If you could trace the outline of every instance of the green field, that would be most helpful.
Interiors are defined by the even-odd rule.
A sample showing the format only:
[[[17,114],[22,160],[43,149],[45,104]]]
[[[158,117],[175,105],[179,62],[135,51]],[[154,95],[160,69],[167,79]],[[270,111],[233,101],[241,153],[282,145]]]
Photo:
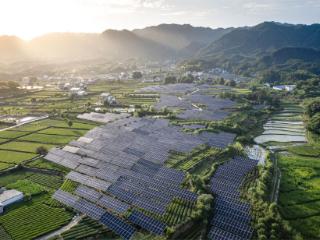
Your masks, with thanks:
[[[22,170],[18,170],[6,175],[0,175],[0,185],[9,189],[12,188],[22,191],[27,196],[31,196],[31,198],[28,197],[22,202],[14,204],[7,208],[4,214],[0,216],[0,237],[6,233],[14,240],[26,240],[33,239],[58,228],[64,225],[70,221],[73,215],[71,212],[69,212],[62,208],[55,208],[48,205],[47,202],[51,198],[52,192],[59,188],[62,182],[62,177],[53,175],[43,174]]]
[[[0,145],[0,149],[13,150],[20,151],[24,151],[34,153],[36,153],[37,148],[41,146],[45,147],[48,151],[56,145],[45,144],[41,143],[37,143],[22,141],[20,142],[14,141],[4,144]]]
[[[0,150],[0,162],[2,162],[12,164],[18,164],[26,160],[28,160],[34,158],[36,155],[37,154],[27,153],[16,152],[12,151]]]
[[[290,147],[289,149],[292,154],[286,155],[279,155],[278,158],[282,175],[280,188],[279,203],[281,212],[284,218],[290,221],[293,227],[303,234],[308,239],[315,239],[320,238],[320,229],[318,228],[320,221],[320,157],[311,157],[318,154],[319,148],[307,146]]]
[[[26,206],[15,209],[0,217],[0,223],[10,235],[14,240],[30,240],[56,229],[64,225],[70,221],[73,215],[69,213],[64,210],[65,209],[53,208],[48,206],[42,203],[37,203],[30,206]]]

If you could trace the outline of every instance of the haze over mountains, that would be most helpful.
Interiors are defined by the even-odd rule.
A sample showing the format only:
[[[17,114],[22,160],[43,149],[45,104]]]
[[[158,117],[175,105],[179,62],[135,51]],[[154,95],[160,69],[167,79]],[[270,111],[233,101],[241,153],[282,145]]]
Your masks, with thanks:
[[[34,39],[29,42],[24,41],[14,36],[0,36],[0,61],[18,61],[39,59],[50,60],[65,60],[70,61],[103,58],[117,59],[134,58],[141,58],[161,60],[171,58],[186,58],[190,57],[201,58],[205,58],[218,55],[239,55],[248,56],[269,53],[282,48],[298,48],[301,50],[295,50],[295,55],[302,52],[306,47],[308,50],[302,54],[316,54],[313,58],[317,59],[319,52],[309,49],[320,49],[320,24],[306,25],[299,25],[283,24],[272,22],[265,22],[253,27],[234,28],[222,29],[215,29],[199,27],[194,27],[190,25],[164,24],[131,31],[125,30],[120,31],[112,30],[107,30],[101,34],[72,33],[52,33]],[[287,49],[286,53],[293,50]]]

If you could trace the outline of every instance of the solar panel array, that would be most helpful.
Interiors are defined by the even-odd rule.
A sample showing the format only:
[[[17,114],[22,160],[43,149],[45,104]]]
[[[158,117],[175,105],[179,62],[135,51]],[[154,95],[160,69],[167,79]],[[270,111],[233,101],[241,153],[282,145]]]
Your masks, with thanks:
[[[133,211],[131,215],[130,215],[128,219],[133,223],[139,226],[148,231],[158,235],[162,235],[163,234],[166,227],[167,226],[163,223],[150,217],[149,217],[142,213],[138,211]]]
[[[215,121],[226,119],[224,118],[228,117],[229,113],[225,111],[214,111],[199,109],[189,109],[185,111],[184,111],[176,117],[187,120],[189,119],[200,120],[204,120],[208,121],[217,120]]]
[[[195,84],[177,83],[179,84],[169,84],[165,85],[149,86],[145,87],[139,90],[136,91],[139,92],[154,92],[167,94],[170,93],[175,94],[180,93],[184,93],[191,92],[197,89]]]
[[[198,135],[192,135],[184,132],[182,127],[170,125],[168,120],[164,119],[139,118],[129,117],[125,114],[104,114],[92,113],[79,116],[81,118],[109,124],[94,128],[85,135],[62,149],[52,149],[45,158],[48,160],[71,169],[66,178],[80,184],[72,194],[58,190],[53,197],[64,204],[77,210],[100,222],[124,238],[129,240],[136,230],[128,223],[124,219],[129,209],[140,209],[156,215],[164,215],[169,204],[175,199],[181,199],[192,202],[197,201],[197,194],[180,187],[185,178],[185,172],[165,167],[164,164],[172,150],[178,152],[189,152],[193,149],[203,144],[223,148],[233,142],[235,135],[226,133],[202,133]],[[141,212],[134,210],[128,218],[128,221],[156,234],[162,234],[166,228],[165,224],[145,215]],[[211,98],[193,97],[181,99],[174,96],[167,95],[161,97],[165,105],[184,107],[192,109],[191,101],[221,101]],[[164,86],[162,90],[167,91],[179,92],[184,94],[193,92],[195,87],[188,84],[178,84],[174,86]]]
[[[87,113],[81,114],[77,116],[80,120],[81,119],[98,122],[103,123],[107,123],[120,119],[125,118],[130,116],[129,114],[123,113],[119,114],[109,113],[102,114],[91,112],[92,113]]]
[[[230,112],[226,110],[235,106],[235,102],[227,99],[216,98],[205,93],[205,89],[212,89],[212,86],[206,85],[184,84],[169,84],[167,85],[151,86],[141,89],[140,92],[156,92],[161,94],[158,102],[154,105],[155,109],[159,110],[165,108],[165,107],[169,108],[180,109],[184,111],[178,115],[179,118],[184,119],[205,120],[209,121],[214,120],[222,120],[229,116]],[[177,94],[181,95],[179,98]]]
[[[105,225],[116,233],[121,236],[125,239],[130,239],[133,235],[135,232],[135,228],[130,225],[122,220],[107,212],[101,217],[100,222]]]
[[[240,188],[246,174],[250,171],[257,165],[258,161],[244,157],[238,156],[232,159],[218,168],[210,181],[210,186],[211,192],[215,194],[216,196],[215,200],[214,213],[211,223],[211,228],[207,238],[212,239],[235,239],[233,240],[242,239],[251,239],[253,232],[251,225],[250,204],[241,201],[240,196]]]

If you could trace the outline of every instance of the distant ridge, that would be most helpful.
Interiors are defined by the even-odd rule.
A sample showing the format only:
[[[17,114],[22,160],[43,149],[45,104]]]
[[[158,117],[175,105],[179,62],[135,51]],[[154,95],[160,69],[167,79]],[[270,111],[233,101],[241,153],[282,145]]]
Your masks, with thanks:
[[[197,27],[187,24],[182,25],[176,24],[163,24],[130,31],[126,30],[107,30],[102,33],[86,34],[88,33],[53,33],[44,35],[27,42],[13,36],[4,36],[0,37],[0,62],[13,61],[36,60],[63,60],[67,61],[101,59],[101,58],[114,59],[127,59],[134,58],[158,60],[171,59],[186,59],[190,58],[203,59],[209,59],[212,57],[231,57],[235,59],[240,59],[244,57],[259,55],[269,55],[273,52],[283,48],[302,48],[320,50],[320,24],[306,25],[297,25],[272,22],[265,22],[252,27],[246,27],[222,29],[223,28],[214,29],[202,27]],[[285,53],[281,53],[284,55],[289,54],[288,49]],[[300,56],[302,50],[295,50],[300,52]],[[293,54],[293,50],[290,50],[291,54]],[[314,54],[309,51],[310,55]]]
[[[301,25],[285,24],[274,22],[265,22],[253,27],[238,28],[226,34],[216,41],[212,43],[207,47],[201,50],[198,56],[210,56],[218,54],[233,55],[231,54],[252,55],[267,52],[271,52],[286,47],[292,47],[311,48],[320,49],[320,24],[306,25]]]

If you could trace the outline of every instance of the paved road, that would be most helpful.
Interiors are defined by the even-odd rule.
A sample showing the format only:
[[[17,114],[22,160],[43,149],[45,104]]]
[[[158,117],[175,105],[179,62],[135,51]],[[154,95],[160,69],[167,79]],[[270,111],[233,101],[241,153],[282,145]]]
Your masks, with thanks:
[[[63,227],[55,231],[43,236],[36,239],[37,240],[47,240],[52,238],[56,236],[58,236],[65,232],[69,230],[76,225],[83,219],[85,215],[78,215],[74,217],[71,222]]]
[[[37,121],[45,119],[49,117],[47,114],[46,116],[35,118],[29,121],[24,122],[10,127],[2,129],[0,129],[0,132],[3,131],[9,130],[23,125]]]

